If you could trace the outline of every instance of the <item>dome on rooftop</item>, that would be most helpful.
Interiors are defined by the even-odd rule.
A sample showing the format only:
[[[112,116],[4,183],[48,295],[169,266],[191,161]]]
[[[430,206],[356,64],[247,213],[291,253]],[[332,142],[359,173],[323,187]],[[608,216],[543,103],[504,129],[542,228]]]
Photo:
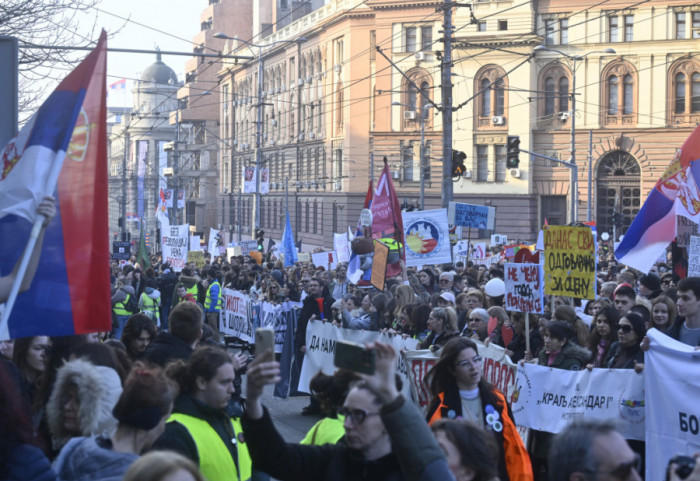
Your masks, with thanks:
[[[174,71],[164,63],[162,61],[161,54],[158,50],[156,62],[149,66],[141,75],[141,81],[145,82],[172,85],[177,85],[177,77]]]

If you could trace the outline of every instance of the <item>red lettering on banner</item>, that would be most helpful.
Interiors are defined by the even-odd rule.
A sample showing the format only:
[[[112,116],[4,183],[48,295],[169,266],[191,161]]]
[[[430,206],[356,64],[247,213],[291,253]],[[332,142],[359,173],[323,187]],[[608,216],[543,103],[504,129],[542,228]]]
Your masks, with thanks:
[[[423,380],[428,371],[436,364],[437,359],[412,359],[411,369],[414,379],[414,384],[417,388],[418,402],[421,407],[424,407],[428,405],[432,396],[431,395],[427,386],[423,382]]]

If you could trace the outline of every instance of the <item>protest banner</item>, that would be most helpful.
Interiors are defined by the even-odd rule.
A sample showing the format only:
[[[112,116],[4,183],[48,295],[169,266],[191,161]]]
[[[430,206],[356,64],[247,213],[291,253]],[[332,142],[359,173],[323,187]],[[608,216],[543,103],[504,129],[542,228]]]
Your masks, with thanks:
[[[493,230],[495,221],[495,207],[484,206],[453,202],[449,202],[448,209],[448,220],[450,224],[478,229],[486,229]]]
[[[186,263],[188,254],[189,228],[189,224],[185,224],[177,226],[173,225],[167,227],[161,231],[162,235],[161,244],[162,247],[163,261],[169,263],[174,272],[180,272]]]
[[[223,309],[219,328],[221,333],[225,335],[234,337],[244,342],[254,343],[254,326],[252,320],[252,307],[249,296],[239,291],[228,289],[223,289]]]
[[[595,241],[590,227],[576,227],[547,225],[544,230],[545,270],[545,293],[550,295],[567,296],[582,299],[595,299],[595,280],[596,268]]]
[[[242,166],[243,183],[244,187],[243,193],[246,194],[255,193],[257,188],[256,183],[256,177],[257,169],[252,166]]]
[[[511,406],[516,421],[518,425],[552,433],[558,433],[574,420],[583,420],[590,419],[603,420],[614,419],[619,430],[626,439],[644,440],[645,419],[644,376],[631,369],[599,369],[576,371],[558,369],[526,363],[517,370],[516,384]]]
[[[259,312],[259,318],[253,322],[255,328],[260,327],[267,327],[272,328],[275,332],[275,336],[274,353],[281,354],[283,349],[285,336],[288,326],[288,314],[292,309],[289,303],[279,304],[275,304],[268,302],[262,302]]]
[[[239,246],[233,246],[231,247],[227,247],[226,250],[226,255],[228,260],[229,260],[233,257],[240,255],[241,255],[241,247]]]
[[[694,221],[680,215],[676,217],[677,226],[676,239],[676,243],[678,247],[688,247],[690,244],[690,238],[698,233],[698,224]],[[665,253],[659,257],[663,257],[662,262],[665,262]]]
[[[434,210],[407,212],[402,213],[406,245],[406,266],[420,266],[426,264],[452,263],[451,248],[449,240],[449,230],[446,209],[438,209]]]
[[[207,264],[204,257],[204,253],[200,250],[195,251],[189,251],[187,255],[187,263],[194,262],[196,267],[199,269],[203,268]]]
[[[210,232],[207,247],[208,252],[212,255],[212,261],[214,260],[213,257],[220,255],[223,248],[223,238],[222,231],[210,228]]]
[[[335,344],[339,339],[363,344],[375,341],[391,344],[396,351],[407,350],[414,350],[418,344],[417,340],[408,338],[404,339],[400,336],[391,336],[374,331],[355,330],[336,327],[330,323],[316,320],[308,323],[306,335],[306,341],[307,351],[304,357],[299,383],[298,390],[302,392],[309,392],[309,384],[312,377],[320,371],[332,376],[336,369],[334,363]],[[403,358],[399,356],[397,360],[396,371],[403,380],[403,393],[406,398],[410,397],[410,388],[408,380],[408,370]]]
[[[528,313],[544,313],[544,296],[543,292],[544,278],[544,273],[542,268],[539,264],[521,263],[505,263],[505,287],[506,291],[504,301],[506,310]]]
[[[515,378],[517,367],[505,353],[505,349],[494,344],[485,345],[476,339],[479,354],[484,359],[482,363],[482,375],[483,379],[495,386],[509,399],[515,388]],[[411,391],[414,401],[422,408],[426,408],[431,398],[429,391],[423,382],[425,376],[439,358],[440,352],[433,353],[428,350],[402,352],[408,366]]]
[[[389,253],[389,247],[381,242],[375,240],[374,247],[374,253],[372,261],[372,267],[370,280],[370,284],[379,290],[384,291],[387,267],[387,261]]]
[[[322,267],[327,270],[334,270],[336,267],[338,262],[336,253],[332,251],[325,252],[319,252],[311,254],[313,264],[318,267]]]
[[[337,254],[337,261],[343,263],[343,262],[347,263],[350,259],[350,246],[347,233],[334,233],[334,250]]]
[[[298,252],[297,257],[298,255],[298,262],[303,262],[307,263],[311,262],[311,254],[307,252]]]
[[[665,468],[671,458],[677,455],[693,456],[700,451],[700,409],[697,404],[700,397],[700,384],[697,377],[700,353],[691,346],[679,342],[655,329],[651,329],[646,333],[650,340],[650,349],[645,354],[644,380],[646,384],[644,401],[647,406],[656,408],[646,421],[646,472],[645,479],[666,479]]]
[[[687,250],[688,256],[688,277],[695,277],[700,276],[700,236],[696,236],[692,235],[690,238]]]
[[[257,251],[257,242],[254,238],[253,240],[249,240],[241,241],[240,243],[241,251],[241,255],[247,255],[251,252]]]

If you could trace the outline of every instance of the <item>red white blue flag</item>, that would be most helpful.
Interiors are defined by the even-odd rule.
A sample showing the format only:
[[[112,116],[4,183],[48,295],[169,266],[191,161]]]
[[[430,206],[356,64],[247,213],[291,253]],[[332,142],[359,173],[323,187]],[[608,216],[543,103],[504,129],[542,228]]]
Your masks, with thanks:
[[[681,215],[697,223],[700,219],[700,127],[696,127],[678,152],[673,160],[649,194],[644,204],[636,216],[615,252],[616,258],[622,263],[647,273],[666,248],[676,238],[676,215]]]
[[[15,338],[39,335],[57,336],[111,330],[107,196],[106,85],[106,35],[103,30],[97,46],[75,70],[65,78],[14,139],[10,141],[2,152],[0,184],[0,275],[10,273],[21,256],[28,239],[39,201],[46,195],[55,195],[58,212],[46,229],[39,265],[29,290],[19,295],[11,312],[8,325],[0,326],[0,338]]]

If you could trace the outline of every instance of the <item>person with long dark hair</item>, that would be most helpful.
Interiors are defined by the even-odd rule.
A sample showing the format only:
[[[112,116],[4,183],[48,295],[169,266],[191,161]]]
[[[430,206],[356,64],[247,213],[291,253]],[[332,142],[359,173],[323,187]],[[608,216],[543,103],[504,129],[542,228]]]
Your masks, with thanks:
[[[426,376],[426,382],[433,397],[429,405],[426,418],[431,425],[440,419],[448,419],[463,418],[471,421],[493,435],[498,446],[498,466],[499,478],[503,481],[531,481],[533,477],[529,456],[518,432],[504,394],[483,379],[481,373],[481,359],[476,343],[470,339],[460,337],[449,340],[444,346],[439,360]]]
[[[135,361],[141,358],[147,347],[156,336],[156,330],[152,320],[143,313],[132,315],[126,322],[122,336],[122,341],[131,360]]]
[[[589,337],[588,348],[592,354],[591,361],[589,367],[602,367],[611,346],[616,341],[616,330],[619,319],[619,312],[611,305],[607,305],[598,310],[594,320],[594,325]]]

